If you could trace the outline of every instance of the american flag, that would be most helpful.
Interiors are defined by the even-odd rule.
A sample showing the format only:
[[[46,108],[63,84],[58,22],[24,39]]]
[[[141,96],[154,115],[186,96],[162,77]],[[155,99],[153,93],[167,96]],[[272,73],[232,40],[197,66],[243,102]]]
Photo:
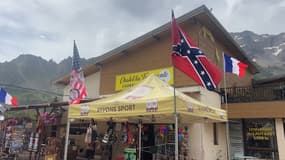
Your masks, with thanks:
[[[80,65],[80,61],[79,52],[76,45],[75,40],[74,43],[73,53],[72,66],[72,70],[70,80],[69,104],[76,104],[80,103],[81,99],[84,99],[86,96],[87,98],[87,90],[85,85],[84,76],[82,69]]]
[[[178,69],[183,72],[191,78],[196,82],[207,89],[212,91],[216,88],[222,77],[222,73],[204,54],[197,46],[193,40],[186,34],[185,34],[182,30],[177,24],[174,15],[173,10],[172,13],[172,61],[174,66]]]

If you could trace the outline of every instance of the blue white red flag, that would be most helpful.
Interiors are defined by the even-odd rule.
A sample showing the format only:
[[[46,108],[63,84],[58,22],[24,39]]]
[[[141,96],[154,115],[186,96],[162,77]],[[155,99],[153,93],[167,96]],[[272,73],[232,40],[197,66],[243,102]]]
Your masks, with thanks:
[[[80,65],[80,61],[79,52],[75,42],[74,40],[73,56],[72,63],[72,70],[70,80],[69,103],[72,104],[76,104],[80,103],[81,100],[87,97],[87,91],[85,83],[84,76],[82,69]]]
[[[18,101],[16,97],[11,96],[4,88],[0,88],[0,103],[6,104],[9,105],[17,106],[18,105]]]
[[[222,77],[222,73],[204,54],[201,50],[201,49],[197,47],[196,43],[185,33],[183,31],[178,25],[176,22],[173,11],[172,12],[172,62],[174,66],[175,67],[186,74],[187,75],[200,85],[208,89],[209,90],[215,90]]]
[[[224,62],[225,72],[229,72],[237,75],[241,78],[245,75],[246,69],[248,66],[247,64],[243,63],[240,61],[236,59],[225,54],[224,55]]]

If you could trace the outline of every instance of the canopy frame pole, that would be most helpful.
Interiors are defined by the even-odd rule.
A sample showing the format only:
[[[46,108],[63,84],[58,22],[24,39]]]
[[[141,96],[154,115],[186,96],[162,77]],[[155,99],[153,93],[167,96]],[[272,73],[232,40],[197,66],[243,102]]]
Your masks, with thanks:
[[[65,140],[64,155],[64,160],[67,160],[68,146],[69,140],[69,136],[70,124],[70,120],[71,119],[67,118],[67,122],[66,133]]]
[[[175,82],[175,68],[173,65],[173,86],[174,90],[173,88],[174,106],[174,113],[175,129],[175,160],[178,160],[178,154],[179,156],[178,147],[179,147],[178,144],[178,117],[176,103],[176,91],[175,87],[176,89]]]
[[[142,144],[141,142],[142,138],[141,136],[142,132],[142,120],[139,120],[138,128],[139,130],[139,135],[138,139],[139,137],[138,144],[138,160],[141,160]]]

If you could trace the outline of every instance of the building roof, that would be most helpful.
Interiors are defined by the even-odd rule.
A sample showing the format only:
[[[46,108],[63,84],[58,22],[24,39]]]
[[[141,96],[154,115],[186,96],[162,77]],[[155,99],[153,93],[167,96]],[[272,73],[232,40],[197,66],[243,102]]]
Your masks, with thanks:
[[[218,21],[211,12],[205,5],[203,5],[191,11],[176,19],[178,24],[183,23],[190,20],[197,21],[201,22],[209,28],[215,36],[219,40],[230,48],[232,48],[236,57],[240,60],[244,62],[249,65],[249,69],[251,73],[257,73],[257,68],[247,56],[243,50],[226,30]],[[164,33],[170,30],[171,21],[139,37],[116,48],[104,54],[93,59],[94,64],[83,68],[85,76],[92,74],[98,71],[100,67],[104,62],[121,55],[129,53],[128,51],[142,45],[142,44],[154,39],[156,40]],[[56,84],[62,84],[67,85],[69,82],[69,75],[67,75],[53,82]]]
[[[285,74],[281,75],[279,75],[263,79],[257,80],[255,80],[253,81],[254,85],[264,85],[276,83],[281,83],[285,84]]]

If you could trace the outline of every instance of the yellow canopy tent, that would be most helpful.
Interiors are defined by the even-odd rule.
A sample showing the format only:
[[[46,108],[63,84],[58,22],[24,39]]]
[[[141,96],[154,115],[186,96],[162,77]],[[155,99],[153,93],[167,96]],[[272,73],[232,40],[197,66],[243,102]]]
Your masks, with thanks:
[[[110,116],[114,121],[119,120],[125,120],[138,122],[138,118],[145,123],[153,123],[157,122],[162,123],[173,123],[174,121],[173,117],[174,111],[174,94],[173,87],[164,82],[154,75],[151,75],[139,84],[127,90],[115,94],[107,98],[105,98],[88,103],[71,105],[69,108],[69,119],[76,119],[93,118],[97,120],[109,120]],[[179,115],[179,119],[181,123],[191,123],[207,119],[217,121],[227,121],[227,116],[224,110],[209,106],[202,103],[195,99],[190,97],[183,93],[175,90],[177,112]]]
[[[83,119],[93,118],[97,120],[104,120],[108,121],[112,118],[113,121],[122,121],[150,123],[175,123],[175,128],[176,136],[175,141],[176,159],[178,159],[178,120],[177,115],[178,113],[180,123],[184,123],[205,122],[205,120],[222,121],[227,121],[227,115],[224,110],[209,106],[202,103],[195,99],[190,97],[183,93],[175,90],[176,106],[176,114],[175,114],[174,88],[161,80],[153,74],[139,84],[127,90],[115,94],[107,98],[105,98],[88,103],[71,105],[68,111],[68,119]],[[67,158],[67,143],[69,135],[67,131],[64,160]],[[139,160],[141,157],[141,147],[138,147],[139,151]],[[141,134],[139,134],[139,146],[141,146]],[[67,130],[69,130],[70,122],[68,121],[67,126]],[[139,127],[139,132],[141,132],[141,127]]]

